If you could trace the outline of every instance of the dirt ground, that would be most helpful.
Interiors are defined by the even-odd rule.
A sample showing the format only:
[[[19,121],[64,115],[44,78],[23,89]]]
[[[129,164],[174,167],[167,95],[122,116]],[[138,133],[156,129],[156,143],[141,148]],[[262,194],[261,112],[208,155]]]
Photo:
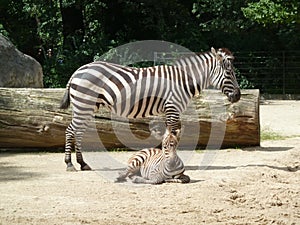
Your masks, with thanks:
[[[112,179],[118,175],[119,165],[88,172],[66,172],[62,153],[13,153],[5,152],[0,154],[0,224],[132,224],[260,224],[296,225],[300,223],[300,101],[269,101],[261,105],[261,122],[262,130],[274,131],[290,138],[280,140],[273,140],[263,141],[260,147],[189,152],[180,152],[185,161],[187,175],[193,180],[188,184],[134,185],[129,182],[120,184],[114,183]],[[126,152],[98,153],[107,162],[112,159],[125,163],[131,153]]]

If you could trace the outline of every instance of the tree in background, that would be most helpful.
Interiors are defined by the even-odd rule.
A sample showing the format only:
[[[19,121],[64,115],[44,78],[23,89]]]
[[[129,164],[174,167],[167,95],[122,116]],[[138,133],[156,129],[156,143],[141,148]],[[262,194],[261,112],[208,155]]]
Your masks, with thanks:
[[[281,41],[285,43],[284,49],[295,49],[299,48],[300,38],[300,1],[296,0],[284,1],[286,0],[261,0],[257,2],[251,2],[247,4],[247,7],[243,7],[242,10],[245,17],[255,22],[264,26],[264,28],[271,27],[275,27],[277,30],[277,35]]]
[[[234,52],[245,51],[262,51],[299,49],[299,2],[295,0],[290,1],[276,0],[247,1],[237,0],[188,0],[184,1],[176,0],[137,0],[49,0],[0,0],[0,32],[9,38],[21,51],[34,57],[42,64],[44,71],[44,79],[45,87],[64,87],[69,78],[76,68],[84,64],[93,61],[95,57],[99,56],[113,48],[132,41],[153,39],[169,41],[183,46],[193,51],[198,51],[208,50],[211,46],[218,47],[226,46]]]
[[[247,7],[242,8],[243,14],[244,12],[245,17],[262,24],[265,26],[272,24],[281,24],[300,23],[300,17],[299,13],[300,7],[300,2],[297,0],[292,0],[288,1],[282,0],[261,0],[257,2],[251,2],[247,4]]]

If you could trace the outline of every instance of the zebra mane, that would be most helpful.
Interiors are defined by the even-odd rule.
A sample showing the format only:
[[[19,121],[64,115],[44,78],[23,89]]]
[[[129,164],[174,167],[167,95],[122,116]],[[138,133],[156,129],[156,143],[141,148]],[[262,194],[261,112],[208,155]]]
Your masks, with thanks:
[[[209,51],[204,51],[206,52],[194,52],[186,53],[180,57],[178,58],[174,61],[174,65],[180,66],[184,65],[187,65],[191,63],[190,60],[191,59],[200,57],[205,55],[208,56],[206,55],[211,55],[213,54]],[[187,58],[189,62],[188,64],[186,64],[187,62]]]
[[[203,52],[192,52],[186,53],[182,56],[179,58],[178,59],[178,60],[192,57],[204,55],[211,54],[211,53],[210,51],[207,51]]]
[[[225,48],[221,48],[223,52],[224,52],[228,55],[233,55],[233,54],[229,49]]]
[[[230,59],[234,59],[234,55],[233,54],[229,49],[225,48],[220,48],[219,47],[218,52],[221,52],[225,54],[225,56],[226,56]]]
[[[193,54],[199,56],[209,54],[212,52],[208,51],[204,51],[206,52],[196,52]]]

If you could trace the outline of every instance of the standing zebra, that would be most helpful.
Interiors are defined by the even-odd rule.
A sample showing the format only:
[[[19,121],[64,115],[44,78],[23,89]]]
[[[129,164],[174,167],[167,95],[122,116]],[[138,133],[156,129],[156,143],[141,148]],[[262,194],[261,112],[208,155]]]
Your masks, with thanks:
[[[220,90],[227,96],[229,101],[233,103],[240,99],[240,90],[236,78],[232,62],[234,58],[232,54],[228,49],[222,48],[216,50],[211,47],[211,51],[190,56],[180,59],[173,65],[164,65],[145,68],[133,68],[105,62],[94,62],[80,67],[71,77],[67,85],[65,94],[61,102],[60,109],[67,109],[72,101],[73,107],[73,117],[71,122],[66,131],[65,158],[68,171],[74,171],[75,169],[71,161],[71,151],[73,147],[73,142],[75,138],[75,149],[77,161],[81,166],[81,170],[88,170],[92,169],[84,162],[81,152],[81,142],[89,120],[92,118],[95,109],[97,110],[101,105],[107,107],[114,113],[120,116],[131,118],[142,118],[151,115],[165,114],[166,118],[166,124],[173,132],[180,127],[180,115],[186,108],[190,100],[204,89],[211,85]]]
[[[182,161],[176,153],[176,149],[178,145],[180,134],[180,129],[173,131],[168,127],[164,135],[162,143],[162,149],[153,148],[143,149],[137,152],[130,158],[128,162],[128,166],[125,171],[121,172],[117,178],[117,182],[125,181],[127,176],[132,179],[133,183],[160,184],[164,182],[175,183],[186,183],[190,182],[189,176],[183,174],[185,170],[184,165]],[[136,176],[140,174],[142,176]]]

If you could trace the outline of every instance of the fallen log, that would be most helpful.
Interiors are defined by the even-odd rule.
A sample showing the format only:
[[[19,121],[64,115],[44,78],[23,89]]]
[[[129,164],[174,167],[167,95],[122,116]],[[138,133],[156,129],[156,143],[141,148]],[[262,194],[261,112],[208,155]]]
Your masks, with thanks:
[[[242,96],[240,101],[233,104],[229,103],[224,95],[218,91],[214,90],[205,90],[202,95],[194,99],[182,117],[182,123],[183,131],[180,143],[180,147],[187,148],[210,148],[246,146],[256,146],[260,144],[259,103],[259,90],[242,90]],[[65,139],[65,130],[71,120],[72,113],[71,108],[67,110],[62,110],[58,108],[65,89],[20,89],[0,88],[0,148],[63,148]],[[164,130],[164,120],[163,116],[144,119],[132,120],[117,117],[112,114],[107,109],[103,108],[95,115],[95,120],[90,123],[89,129],[84,138],[87,148],[91,148],[95,149],[104,148],[108,149],[115,148],[130,148],[153,147],[159,145],[161,136]]]

